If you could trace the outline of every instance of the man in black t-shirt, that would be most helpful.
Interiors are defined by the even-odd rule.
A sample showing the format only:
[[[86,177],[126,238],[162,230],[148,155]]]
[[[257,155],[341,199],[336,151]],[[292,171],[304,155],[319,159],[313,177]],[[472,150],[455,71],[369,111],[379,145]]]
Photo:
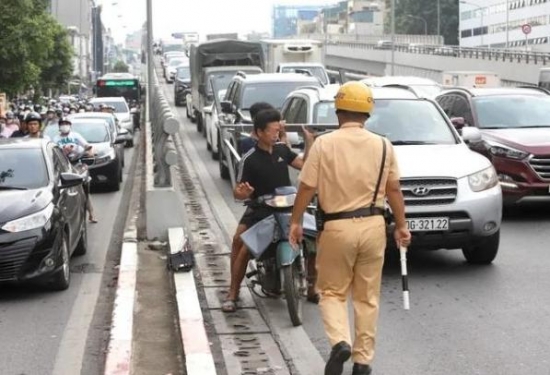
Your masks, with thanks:
[[[256,115],[254,121],[254,132],[258,140],[256,145],[244,155],[240,163],[236,186],[234,190],[234,197],[239,200],[253,199],[266,194],[272,194],[276,188],[291,185],[288,166],[301,170],[304,161],[285,144],[276,142],[281,138],[281,116],[278,110],[272,109],[265,109]],[[241,234],[249,228],[271,214],[270,210],[262,208],[256,208],[248,207],[240,221],[239,226],[236,232],[232,249],[231,270],[231,286],[227,298],[222,307],[223,312],[235,312],[240,286],[245,275],[249,257],[248,250],[240,238]],[[306,133],[306,148],[313,142],[313,137],[310,133]]]

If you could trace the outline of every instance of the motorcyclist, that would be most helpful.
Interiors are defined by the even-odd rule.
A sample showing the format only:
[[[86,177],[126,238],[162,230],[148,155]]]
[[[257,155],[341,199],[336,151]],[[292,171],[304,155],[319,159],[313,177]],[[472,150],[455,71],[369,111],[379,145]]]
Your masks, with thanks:
[[[54,138],[54,142],[58,145],[72,162],[86,153],[91,154],[93,148],[79,133],[72,131],[72,122],[67,118],[62,118],[59,122],[59,134]],[[93,224],[98,222],[94,214],[94,210],[91,201],[88,188],[85,188],[85,191],[87,199],[87,208],[89,215],[89,221]]]
[[[25,121],[27,125],[28,134],[23,137],[26,138],[42,138],[49,139],[49,137],[42,134],[41,127],[42,129],[42,119],[41,115],[35,112],[31,112],[25,117]]]
[[[6,138],[10,138],[14,132],[18,131],[19,127],[16,121],[14,113],[12,111],[8,111],[5,116],[6,120],[6,123],[3,130],[1,134]]]
[[[286,144],[278,142],[281,136],[281,116],[278,110],[272,109],[265,109],[256,115],[254,121],[254,132],[258,140],[257,144],[242,158],[237,179],[237,184],[234,190],[234,197],[239,200],[253,200],[263,195],[273,193],[276,188],[291,185],[288,166],[301,170],[303,163],[303,159],[293,152]],[[241,282],[244,278],[248,262],[250,258],[248,250],[240,239],[240,235],[246,230],[271,214],[271,210],[250,205],[245,212],[239,223],[239,229],[233,238],[236,243],[232,246],[231,279],[231,285],[227,297],[222,306],[222,311],[227,313],[236,311]],[[307,131],[306,136],[306,148],[313,142],[313,136]]]

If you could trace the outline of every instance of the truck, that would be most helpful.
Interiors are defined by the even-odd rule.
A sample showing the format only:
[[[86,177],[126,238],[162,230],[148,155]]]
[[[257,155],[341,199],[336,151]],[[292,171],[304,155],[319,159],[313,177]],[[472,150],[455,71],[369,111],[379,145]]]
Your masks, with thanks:
[[[501,87],[501,81],[499,75],[493,72],[483,71],[446,71],[442,73],[442,82],[443,86],[459,86],[473,88],[482,88]]]
[[[219,40],[209,41],[191,46],[190,55],[191,85],[191,96],[188,100],[187,113],[188,118],[197,125],[197,131],[202,132],[206,137],[206,129],[204,129],[204,108],[212,105],[213,97],[216,93],[210,93],[207,89],[207,83],[211,77],[216,76],[218,67],[221,74],[226,75],[230,74],[231,76],[240,71],[252,67],[257,67],[257,72],[263,72],[265,69],[265,62],[261,43],[226,39],[217,39]],[[228,70],[228,67],[234,68]]]
[[[222,33],[220,34],[210,34],[206,36],[206,39],[209,41],[219,39],[223,39],[238,40],[238,33]]]
[[[315,40],[309,40],[291,39],[285,40],[269,39],[261,41],[263,47],[266,60],[266,73],[302,73],[309,74],[317,78],[324,85],[332,83],[323,64],[323,42]]]

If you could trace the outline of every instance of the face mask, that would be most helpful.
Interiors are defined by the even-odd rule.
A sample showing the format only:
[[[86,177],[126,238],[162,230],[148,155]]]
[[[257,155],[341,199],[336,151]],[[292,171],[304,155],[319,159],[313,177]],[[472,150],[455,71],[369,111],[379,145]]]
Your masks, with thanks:
[[[66,134],[70,132],[70,125],[60,125],[59,128],[61,133],[62,133]]]

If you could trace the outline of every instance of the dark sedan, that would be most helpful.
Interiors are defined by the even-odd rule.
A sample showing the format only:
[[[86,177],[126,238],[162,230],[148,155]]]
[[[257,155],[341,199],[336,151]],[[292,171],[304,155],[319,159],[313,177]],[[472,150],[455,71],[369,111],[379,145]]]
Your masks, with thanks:
[[[75,173],[67,159],[56,145],[45,140],[18,139],[0,139],[0,283],[33,281],[47,283],[53,290],[66,290],[70,283],[70,258],[73,254],[82,256],[87,251],[86,198],[82,185],[83,177]]]
[[[190,66],[181,66],[177,68],[175,79],[174,89],[175,105],[178,106],[185,106],[187,101],[187,95],[190,94],[191,86]]]

